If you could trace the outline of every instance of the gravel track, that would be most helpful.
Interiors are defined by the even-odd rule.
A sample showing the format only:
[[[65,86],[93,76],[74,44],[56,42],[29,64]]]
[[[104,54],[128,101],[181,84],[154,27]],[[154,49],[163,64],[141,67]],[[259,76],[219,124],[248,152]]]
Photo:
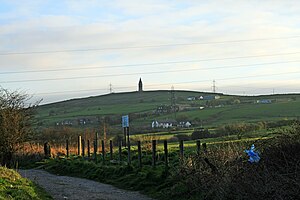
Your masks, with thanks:
[[[31,180],[36,183],[43,188],[56,200],[111,200],[151,200],[151,198],[144,196],[137,192],[128,191],[116,188],[110,185],[101,183],[94,181],[80,178],[64,176],[60,176],[51,174],[43,170],[29,169],[31,170],[20,170],[18,171],[22,176]]]

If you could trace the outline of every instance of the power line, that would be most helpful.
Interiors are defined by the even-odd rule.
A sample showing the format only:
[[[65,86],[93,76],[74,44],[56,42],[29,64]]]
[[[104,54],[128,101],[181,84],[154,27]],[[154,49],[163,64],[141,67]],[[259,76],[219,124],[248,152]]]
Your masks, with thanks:
[[[46,81],[65,80],[84,79],[90,78],[109,77],[124,76],[139,75],[144,74],[142,75],[151,74],[170,73],[182,72],[193,71],[198,71],[216,69],[236,68],[247,67],[252,66],[271,65],[280,64],[293,63],[300,62],[300,60],[296,60],[292,61],[274,62],[266,63],[262,63],[242,65],[226,66],[217,67],[203,68],[196,69],[194,68],[190,69],[170,70],[159,71],[145,72],[126,73],[122,74],[113,74],[103,75],[85,76],[69,77],[55,78],[35,79],[18,80],[4,81],[0,82],[1,83],[10,83],[29,82],[37,82]]]
[[[289,55],[300,54],[300,52],[288,52],[290,53],[285,53],[267,54],[257,55],[243,56],[235,57],[215,58],[201,59],[193,60],[173,61],[162,62],[146,63],[131,64],[117,65],[112,65],[96,67],[89,67],[71,68],[67,68],[59,67],[59,69],[52,69],[36,70],[32,70],[14,71],[0,72],[0,76],[2,74],[15,74],[28,73],[49,72],[67,71],[84,70],[96,69],[109,68],[123,68],[127,67],[144,66],[162,65],[171,64],[189,63],[193,63],[209,61],[231,60],[238,59],[254,58],[261,57],[265,57],[280,56]]]
[[[244,79],[260,77],[264,77],[277,76],[291,74],[299,74],[300,72],[300,71],[295,71],[293,72],[280,73],[268,74],[255,75],[247,76],[242,76],[230,77],[218,79],[217,78],[218,82],[220,80],[226,81],[227,80]],[[207,79],[205,80],[196,80],[180,82],[171,82],[167,83],[151,84],[147,85],[147,87],[159,86],[176,85],[186,84],[193,83],[210,82],[211,80],[212,79]],[[100,88],[96,89],[90,89],[78,90],[74,90],[55,92],[41,93],[37,93],[34,95],[45,95],[58,94],[71,93],[75,93],[87,91],[107,91],[107,89],[105,88]],[[119,87],[115,87],[115,89],[124,89],[135,88],[135,86],[123,86]],[[228,87],[234,87],[232,86],[225,86]]]
[[[97,51],[118,50],[138,49],[151,48],[168,47],[177,46],[181,46],[202,45],[218,44],[235,43],[247,42],[258,41],[278,40],[287,39],[295,39],[300,38],[300,36],[287,36],[285,37],[280,37],[260,38],[247,39],[233,40],[219,41],[203,42],[183,43],[166,44],[156,45],[144,45],[138,46],[118,47],[113,47],[99,48],[79,49],[74,49],[58,50],[38,51],[18,52],[2,52],[1,51],[0,56],[17,55],[39,54],[63,53],[66,52],[84,52]]]

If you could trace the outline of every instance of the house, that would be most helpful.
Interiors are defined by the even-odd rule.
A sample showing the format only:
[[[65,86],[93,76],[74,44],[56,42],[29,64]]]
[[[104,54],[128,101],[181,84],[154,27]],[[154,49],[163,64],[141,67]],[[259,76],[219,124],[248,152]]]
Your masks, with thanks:
[[[196,97],[191,96],[187,98],[188,101],[192,101],[196,100]]]
[[[216,95],[209,95],[205,96],[201,96],[197,98],[200,100],[209,100],[220,99],[220,96],[218,95],[214,96]]]
[[[156,114],[160,114],[167,113],[171,112],[171,108],[172,110],[171,106],[167,105],[161,105],[157,107],[155,111]]]
[[[170,128],[176,126],[176,123],[178,123],[174,120],[170,120],[160,121],[154,120],[151,125],[152,128]]]
[[[185,128],[190,128],[192,124],[188,121],[186,122],[178,122],[180,123],[176,126],[180,127]]]
[[[256,103],[265,104],[269,104],[273,102],[269,99],[263,99],[261,100],[257,100]]]
[[[56,126],[66,126],[64,125],[72,126],[73,124],[74,123],[70,120],[64,120],[60,122],[56,122]]]
[[[79,125],[83,125],[92,124],[93,122],[91,119],[87,118],[81,118],[77,119],[78,126]]]

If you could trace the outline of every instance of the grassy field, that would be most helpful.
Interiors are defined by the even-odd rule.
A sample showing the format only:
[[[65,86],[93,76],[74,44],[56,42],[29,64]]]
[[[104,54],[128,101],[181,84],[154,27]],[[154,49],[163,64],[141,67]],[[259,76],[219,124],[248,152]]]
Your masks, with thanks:
[[[269,133],[262,131],[251,134],[252,138],[235,139],[236,135],[223,138],[207,138],[200,141],[209,143],[205,152],[201,147],[201,153],[197,157],[195,146],[195,141],[189,141],[185,142],[185,151],[183,159],[179,157],[178,148],[178,142],[169,144],[169,152],[168,157],[169,163],[169,167],[165,167],[165,159],[161,144],[158,145],[157,159],[155,167],[151,166],[152,162],[151,150],[143,149],[142,154],[142,168],[138,167],[136,147],[134,145],[131,153],[132,161],[131,165],[126,164],[127,156],[127,151],[123,147],[122,154],[122,162],[108,162],[110,154],[106,154],[106,161],[101,160],[102,155],[98,155],[98,162],[89,161],[77,156],[72,156],[69,158],[61,157],[58,159],[52,159],[39,163],[48,171],[58,174],[83,177],[114,185],[118,187],[133,190],[137,190],[157,199],[172,199],[176,200],[189,199],[193,200],[210,199],[299,199],[300,195],[299,174],[299,162],[300,124],[286,127],[280,131],[276,130]],[[244,149],[249,149],[251,144],[255,144],[256,149],[259,153],[261,160],[257,163],[250,163]],[[113,157],[118,158],[117,152]]]
[[[84,126],[72,125],[79,128],[90,127],[99,127],[99,123],[96,119],[108,116],[117,119],[111,125],[118,126],[121,122],[120,116],[125,114],[136,115],[130,119],[131,125],[138,127],[146,126],[150,127],[151,122],[155,119],[158,120],[175,119],[175,115],[166,113],[159,115],[155,114],[156,108],[161,105],[170,105],[170,91],[147,91],[141,93],[137,92],[121,93],[71,100],[45,105],[38,107],[36,117],[41,127],[53,126],[58,122],[66,120],[77,120],[81,118],[92,118],[94,122]],[[176,103],[179,106],[180,110],[176,115],[177,118],[183,117],[195,124],[202,122],[205,126],[215,126],[226,123],[230,123],[242,121],[267,121],[295,118],[300,116],[300,94],[280,95],[258,96],[237,96],[223,95],[219,94],[221,98],[215,101],[217,106],[207,106],[211,100],[207,101],[202,100],[188,101],[187,99],[189,96],[212,95],[199,92],[185,91],[175,91]],[[258,104],[253,102],[262,99],[267,99],[272,100],[272,104]],[[200,105],[206,109],[199,110]],[[235,102],[236,99],[238,103],[229,103]]]
[[[53,199],[45,193],[45,192],[30,181],[21,177],[16,171],[2,167],[0,167],[0,199],[3,200],[14,200],[12,199],[27,200],[31,199],[34,200],[47,200]]]

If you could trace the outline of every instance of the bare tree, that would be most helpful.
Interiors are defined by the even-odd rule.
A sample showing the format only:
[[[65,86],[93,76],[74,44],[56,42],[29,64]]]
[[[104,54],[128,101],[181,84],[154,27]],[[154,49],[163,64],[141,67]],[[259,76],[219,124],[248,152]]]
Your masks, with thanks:
[[[18,149],[19,144],[23,142],[26,138],[32,131],[32,125],[33,113],[32,111],[36,104],[27,104],[28,100],[31,99],[29,95],[16,91],[11,92],[5,89],[0,88],[0,157],[1,165],[11,165],[12,161],[14,155]]]

